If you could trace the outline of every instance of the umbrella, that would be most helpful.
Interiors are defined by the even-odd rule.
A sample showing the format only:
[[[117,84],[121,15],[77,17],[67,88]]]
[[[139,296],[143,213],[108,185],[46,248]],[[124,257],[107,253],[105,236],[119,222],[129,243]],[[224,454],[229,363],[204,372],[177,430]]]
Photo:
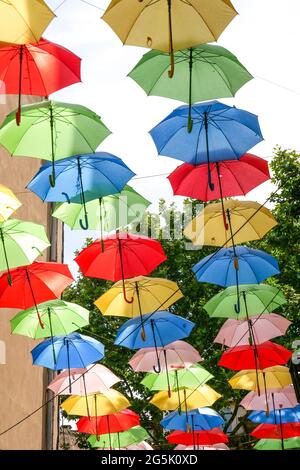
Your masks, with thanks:
[[[159,154],[177,159],[188,163],[195,164],[207,163],[209,188],[213,191],[214,187],[211,176],[210,163],[225,160],[236,160],[252,147],[263,140],[259,125],[257,116],[246,111],[226,105],[217,101],[213,101],[202,104],[195,104],[190,107],[185,105],[176,109],[149,132],[151,136]],[[191,132],[187,132],[187,123],[192,119],[193,125]],[[238,133],[239,139],[235,138]]]
[[[75,259],[81,270],[84,276],[100,278],[115,281],[122,280],[123,284],[123,295],[125,300],[132,304],[133,299],[127,300],[125,288],[125,278],[131,278],[136,276],[149,274],[152,271],[160,264],[167,259],[161,244],[157,241],[147,237],[134,235],[127,232],[118,232],[104,238],[103,243],[103,249],[100,248],[101,243],[97,240],[81,251]]]
[[[197,451],[217,451],[230,450],[228,446],[225,444],[221,443],[217,443],[213,445],[199,446],[197,447]],[[186,451],[195,450],[194,447],[195,446],[187,446],[180,444],[173,449],[173,451],[175,451],[179,450]]]
[[[290,321],[280,315],[273,313],[265,314],[252,316],[251,318],[246,321],[242,320],[228,319],[223,325],[214,341],[214,342],[231,347],[246,345],[251,344],[251,339],[257,345],[279,336],[283,336],[291,323]]]
[[[32,42],[37,42],[48,25],[53,19],[56,16],[43,0],[6,0],[1,2],[0,7],[1,28],[0,37],[0,41],[3,42],[22,44]]]
[[[158,311],[158,312],[147,314],[143,316],[143,323],[142,325],[139,318],[134,318],[127,321],[121,326],[117,332],[116,338],[114,344],[129,348],[130,349],[139,349],[145,347],[154,347],[156,352],[157,366],[152,367],[158,374],[161,370],[160,361],[157,348],[162,347],[176,340],[188,337],[195,325],[194,323],[179,316],[172,314],[167,311]],[[142,330],[144,330],[145,335],[141,335]]]
[[[0,271],[7,270],[7,279],[10,286],[12,283],[12,279],[10,269],[16,267],[23,266],[33,262],[46,248],[50,246],[50,243],[46,235],[44,226],[30,222],[23,221],[15,219],[9,219],[6,221],[0,222]]]
[[[92,448],[99,447],[103,449],[109,447],[113,449],[124,447],[133,444],[141,442],[145,439],[150,437],[147,431],[143,427],[139,426],[135,426],[123,432],[119,432],[103,434],[100,436],[92,435],[87,439]]]
[[[139,450],[143,451],[148,450],[154,450],[146,441],[142,441],[142,442],[129,445],[130,446],[126,446],[126,449],[129,450],[135,450],[133,451]]]
[[[298,405],[298,404],[294,389],[292,385],[290,385],[280,390],[271,390],[267,392],[267,399],[271,404],[271,410],[279,409],[280,407],[285,408],[293,408]],[[261,394],[260,396],[254,391],[247,394],[243,399],[240,404],[242,406],[247,410],[259,410],[266,411],[265,399]]]
[[[257,442],[253,448],[256,450],[282,450],[282,443],[280,439],[262,439]],[[285,438],[283,442],[284,450],[293,449],[300,449],[300,440],[299,436],[294,438],[286,439]]]
[[[254,429],[251,433],[252,436],[258,439],[264,438],[271,439],[280,439],[282,440],[295,437],[300,437],[300,422],[293,423],[269,424],[261,424]],[[284,449],[284,442],[283,444],[283,451]]]
[[[240,302],[240,311],[238,314],[235,309],[236,303],[236,286],[232,286],[220,292],[213,297],[204,305],[204,309],[206,310],[210,317],[218,317],[225,318],[244,319],[251,316],[258,315],[268,312],[272,313],[273,309],[275,309],[286,303],[286,300],[282,292],[277,288],[269,285],[261,284],[240,285],[239,298],[243,298],[243,302]]]
[[[298,403],[296,407],[290,408],[281,408],[279,405],[278,409],[272,410],[268,415],[263,411],[253,411],[248,417],[252,422],[257,423],[273,424],[284,423],[300,423],[300,406]]]
[[[99,392],[96,394],[91,394],[86,397],[76,396],[71,396],[64,401],[61,405],[61,407],[68,415],[83,416],[89,416],[89,412],[92,417],[106,416],[106,415],[118,413],[128,407],[130,404],[126,397],[119,392],[113,389],[108,389],[110,390]]]
[[[238,160],[226,160],[210,164],[211,179],[218,182],[213,191],[210,188],[208,184],[208,167],[207,163],[196,165],[185,163],[176,168],[168,177],[173,190],[174,195],[178,195],[185,196],[201,200],[206,202],[212,200],[235,196],[244,195],[270,178],[268,163],[267,161],[254,155],[247,153]]]
[[[269,389],[276,390],[281,389],[291,384],[292,380],[291,376],[287,367],[277,365],[263,370],[258,371],[258,378],[255,370],[244,370],[240,371],[233,376],[229,381],[230,386],[234,389],[251,390],[256,391],[263,388],[265,392],[271,390]]]
[[[246,83],[253,78],[245,68],[231,52],[224,48],[219,46],[207,44],[204,44],[180,50],[174,53],[174,65],[176,65],[176,74],[170,82],[167,71],[169,64],[169,58],[167,53],[154,50],[147,52],[128,75],[140,85],[148,95],[153,95],[166,97],[180,100],[189,104],[190,110],[192,103],[207,101],[213,99],[234,96],[237,91]]]
[[[178,430],[174,431],[170,434],[167,437],[168,442],[175,444],[194,445],[195,448],[201,445],[213,445],[217,443],[228,443],[228,438],[219,428],[214,428],[210,430],[189,432],[185,432]]]
[[[168,391],[161,391],[155,394],[150,401],[151,405],[152,404],[161,410],[176,410],[180,409],[186,412],[198,408],[211,406],[222,396],[206,384],[205,384],[195,389],[190,389],[184,388],[177,391],[172,391],[169,397]]]
[[[2,222],[6,220],[22,205],[21,203],[14,194],[9,188],[1,184],[0,185],[0,222]]]
[[[33,157],[45,160],[50,160],[52,171],[50,175],[50,180],[51,186],[55,186],[55,162],[70,156],[94,152],[98,146],[110,133],[97,114],[85,107],[80,105],[46,100],[38,103],[23,106],[21,111],[22,123],[21,127],[16,125],[14,112],[8,115],[0,127],[0,139],[1,143],[8,151],[13,156],[22,156]],[[67,185],[71,179],[68,178],[63,181]]]
[[[0,277],[0,308],[17,308],[25,310],[34,306],[38,317],[40,319],[38,304],[51,300],[59,298],[64,290],[71,285],[74,280],[72,275],[67,265],[53,262],[35,262],[30,265],[20,267],[10,271],[12,281],[12,285],[9,284],[6,273]],[[42,328],[41,320],[40,324]]]
[[[140,220],[146,209],[151,203],[127,184],[122,191],[118,193],[91,200],[86,203],[86,210],[89,215],[89,230],[101,230],[101,239],[103,231],[110,232]],[[66,224],[73,230],[81,229],[80,220],[84,218],[84,204],[70,203],[65,202],[56,204],[55,209],[52,215]]]
[[[183,341],[175,341],[163,347],[157,349],[162,372],[167,370],[187,368],[192,366],[194,364],[203,360],[198,351],[189,344]],[[157,360],[156,352],[155,348],[142,348],[136,352],[129,362],[134,371],[139,372],[151,372],[153,369],[153,364],[155,364]]]
[[[28,44],[9,44],[0,46],[0,79],[4,84],[5,94],[14,94],[19,96],[17,116],[17,124],[20,125],[21,99],[21,95],[33,95],[46,97],[52,93],[65,87],[81,81],[80,72],[80,65],[81,59],[67,49],[57,44],[51,42],[45,39],[41,39],[38,43],[36,42]]]
[[[101,198],[110,194],[119,193],[128,181],[135,175],[120,158],[108,153],[100,152],[96,152],[98,153],[78,155],[61,160],[56,165],[56,184],[54,188],[48,183],[52,170],[52,163],[47,163],[43,164],[39,171],[30,182],[27,187],[36,194],[44,201],[50,202],[67,201],[67,203],[73,202],[82,204],[83,208],[84,222],[80,217],[79,222],[81,229],[88,229],[89,226],[87,202],[96,198],[98,205],[102,205]]]
[[[84,433],[88,434],[99,435],[113,433],[120,433],[140,424],[140,416],[133,411],[128,409],[125,409],[115,414],[112,414],[104,416],[92,417],[90,419],[87,417],[81,417],[76,423],[78,431]]]
[[[197,245],[224,246],[229,246],[253,240],[261,239],[265,234],[278,224],[268,209],[255,202],[249,201],[241,201],[232,199],[223,202],[225,203],[213,203],[206,206],[187,226],[184,230],[184,235],[191,240],[193,244]],[[230,217],[230,222],[232,234],[228,233],[225,226],[227,223],[228,212]]]
[[[157,1],[153,3],[135,2],[131,0],[112,0],[102,18],[115,32],[124,44],[140,46],[169,52],[171,68],[167,74],[172,79],[174,72],[174,51],[203,43],[216,41],[220,35],[237,13],[229,0],[224,1],[218,0],[203,0],[199,2],[186,3],[178,0]]]
[[[175,411],[166,415],[160,423],[163,428],[170,430],[179,430],[187,432],[191,430],[193,431],[204,430],[210,430],[210,429],[222,426],[225,422],[218,412],[212,409],[207,407],[203,407],[188,411],[187,414],[188,421],[185,416]]]

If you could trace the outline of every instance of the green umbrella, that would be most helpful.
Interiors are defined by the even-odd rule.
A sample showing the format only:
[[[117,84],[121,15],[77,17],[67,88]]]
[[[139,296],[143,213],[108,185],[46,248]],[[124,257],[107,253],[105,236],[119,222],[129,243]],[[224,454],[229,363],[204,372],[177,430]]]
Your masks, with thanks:
[[[33,157],[52,161],[52,175],[50,175],[50,182],[53,187],[55,184],[55,161],[78,154],[82,154],[94,152],[98,146],[110,133],[108,129],[102,122],[99,116],[84,106],[46,100],[39,103],[23,106],[21,112],[22,118],[20,127],[17,125],[15,119],[15,112],[13,112],[6,117],[0,129],[0,143],[14,156],[22,156]]]
[[[22,266],[32,263],[50,244],[46,234],[44,226],[30,222],[23,221],[15,219],[9,219],[0,223],[0,271],[8,270],[8,281],[10,285],[12,282],[10,272],[10,268]]]
[[[192,128],[191,113],[191,105],[196,102],[234,96],[237,91],[247,82],[253,78],[252,76],[231,52],[224,48],[219,46],[204,44],[187,49],[183,49],[173,53],[176,66],[176,72],[171,81],[168,76],[169,58],[169,54],[154,50],[147,52],[128,75],[139,84],[145,91],[149,95],[161,96],[180,100],[189,104],[189,132]]]
[[[91,435],[88,439],[88,441],[93,448],[97,448],[96,447],[104,449],[109,448],[119,449],[142,441],[150,437],[147,432],[143,427],[139,426],[135,426],[123,432],[117,433],[103,434],[97,437],[96,435]]]
[[[261,439],[255,444],[254,449],[257,450],[282,450],[282,444],[281,439]],[[300,437],[296,437],[292,438],[286,439],[283,440],[284,448],[285,450],[292,449],[300,449]]]
[[[235,310],[235,306],[237,302],[237,295],[236,286],[231,286],[216,295],[207,302],[204,307],[210,317],[217,317],[239,319],[246,319],[251,316],[258,315],[265,313],[272,313],[274,309],[275,309],[287,302],[283,294],[278,288],[264,284],[245,284],[240,287],[239,295],[240,299],[240,312],[237,314]]]

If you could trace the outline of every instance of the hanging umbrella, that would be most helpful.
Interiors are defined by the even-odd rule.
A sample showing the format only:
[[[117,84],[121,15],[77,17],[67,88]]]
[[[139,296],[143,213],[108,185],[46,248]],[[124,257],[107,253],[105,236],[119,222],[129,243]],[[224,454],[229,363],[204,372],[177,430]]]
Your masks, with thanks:
[[[207,101],[212,99],[228,97],[233,97],[238,90],[246,83],[253,78],[246,69],[231,52],[224,48],[219,46],[207,44],[204,44],[180,50],[174,53],[174,64],[176,67],[176,74],[170,82],[167,71],[169,66],[169,58],[167,53],[154,50],[147,52],[128,75],[140,85],[148,95],[155,95],[179,100],[188,103],[190,108],[193,103]]]
[[[255,423],[277,424],[281,421],[283,423],[300,423],[300,406],[298,403],[295,407],[291,408],[281,408],[280,406],[276,409],[271,411],[268,416],[264,411],[253,411],[248,417],[248,419]]]
[[[207,430],[221,426],[225,423],[222,417],[213,409],[206,407],[188,411],[187,414],[188,420],[186,420],[186,416],[179,414],[177,410],[166,415],[160,423],[163,428],[169,430],[180,430],[186,432],[190,431]]]
[[[125,283],[125,278],[131,278],[136,276],[149,274],[152,271],[160,264],[167,259],[161,244],[157,241],[147,237],[134,235],[127,232],[118,232],[103,239],[103,246],[100,247],[101,242],[97,240],[81,251],[75,259],[81,270],[84,276],[100,278],[115,281],[122,280],[123,286],[123,293],[124,299],[130,303],[133,303],[133,299],[128,300],[126,296]]]
[[[193,164],[207,163],[209,188],[213,191],[214,187],[211,176],[210,163],[226,160],[236,160],[252,147],[263,140],[257,117],[249,112],[226,105],[217,101],[212,101],[202,104],[197,104],[190,106],[182,106],[176,109],[149,132],[151,136],[159,154]],[[193,125],[191,132],[187,132],[187,125],[192,119]],[[240,139],[235,139],[238,133]]]
[[[258,378],[255,370],[244,370],[240,371],[233,376],[229,381],[230,386],[234,389],[251,390],[257,391],[259,388],[265,392],[271,390],[276,390],[281,389],[291,384],[292,382],[291,376],[287,367],[277,365],[263,370],[258,371]]]
[[[112,194],[86,202],[86,211],[89,215],[89,230],[100,230],[103,238],[103,231],[110,232],[141,220],[142,216],[147,208],[151,203],[127,184],[122,191],[116,194]],[[56,204],[55,209],[52,216],[62,221],[66,224],[73,230],[77,230],[81,229],[80,220],[84,220],[84,204],[70,203],[65,202]]]
[[[88,410],[92,417],[106,416],[106,415],[118,413],[128,407],[130,404],[126,397],[119,392],[113,389],[112,389],[95,394],[91,394],[87,396],[89,411],[87,408],[87,403],[85,397],[77,396],[71,396],[64,401],[61,405],[61,407],[68,415],[83,416],[88,416]]]
[[[23,106],[21,111],[22,125],[17,127],[14,112],[7,116],[0,128],[0,139],[1,143],[8,151],[13,156],[22,156],[33,157],[45,160],[50,160],[52,172],[49,172],[51,186],[55,186],[55,164],[57,160],[64,159],[73,155],[90,153],[95,151],[98,146],[110,133],[97,114],[85,107],[80,105],[46,100],[38,103]],[[64,184],[69,184],[70,179],[65,177]],[[45,189],[47,191],[48,184]]]
[[[273,410],[281,408],[292,408],[297,407],[298,403],[293,386],[290,385],[280,390],[271,390],[267,392],[267,399],[269,403],[271,403],[270,409]],[[262,395],[259,396],[255,391],[251,391],[243,399],[240,404],[242,406],[247,410],[253,410],[266,411],[266,398]]]
[[[122,190],[126,183],[135,175],[120,158],[108,153],[100,152],[96,152],[98,153],[78,155],[61,160],[56,165],[56,184],[54,188],[48,183],[52,170],[52,163],[47,163],[43,164],[39,171],[30,182],[27,187],[36,194],[44,201],[49,202],[66,201],[71,206],[70,202],[80,203],[83,207],[83,218],[78,220],[81,229],[89,229],[88,209],[86,203],[91,200],[96,199],[101,206],[101,198],[110,194],[117,193]]]
[[[265,314],[251,316],[251,318],[245,321],[241,320],[229,319],[224,323],[214,341],[214,342],[231,347],[246,345],[251,344],[251,339],[258,345],[276,337],[285,335],[285,334],[291,323],[290,321],[280,315],[273,313]]]
[[[80,65],[81,59],[67,49],[59,45],[42,38],[38,43],[35,41],[30,44],[14,44],[0,45],[0,79],[4,84],[5,94],[13,94],[18,95],[17,125],[20,125],[21,101],[21,95],[31,95],[47,97],[48,95],[65,87],[81,81],[80,72]]]
[[[146,441],[142,441],[142,442],[129,445],[130,446],[126,446],[127,451],[128,450],[132,450],[136,451],[138,450],[145,451],[154,450]]]
[[[0,42],[22,44],[39,41],[42,34],[48,25],[53,19],[56,16],[43,0],[7,0],[1,1],[0,8],[1,27],[0,38]]]
[[[282,444],[280,439],[262,439],[257,442],[253,448],[253,449],[257,450],[268,451],[268,450],[281,451],[282,449]],[[284,447],[284,450],[293,449],[300,449],[300,440],[299,436],[294,438],[286,439],[285,438],[283,443]]]
[[[109,447],[112,449],[120,449],[121,447],[125,447],[132,444],[138,443],[150,437],[147,431],[143,427],[139,426],[135,426],[125,431],[105,434],[100,435],[102,436],[91,435],[88,439],[88,441],[92,448],[98,447],[103,449]]]
[[[208,184],[208,167],[207,163],[196,165],[185,163],[176,168],[168,177],[170,183],[172,187],[174,195],[184,196],[194,198],[206,202],[211,200],[220,199],[233,196],[245,195],[250,191],[269,179],[270,175],[267,161],[254,155],[247,153],[238,160],[226,160],[210,164],[211,179],[217,182],[212,192]]]
[[[228,438],[219,428],[214,428],[210,430],[189,432],[185,432],[178,430],[174,431],[170,434],[167,437],[168,442],[175,444],[193,445],[196,447],[200,445],[213,445],[219,443],[228,443]]]
[[[180,409],[185,412],[188,411],[203,407],[211,406],[222,396],[206,384],[205,384],[195,389],[189,389],[185,388],[175,391],[171,392],[170,397],[167,391],[161,391],[155,394],[150,401],[151,405],[152,404],[161,410],[176,410]]]
[[[197,451],[217,451],[230,450],[228,446],[225,444],[221,443],[217,443],[213,445],[199,446],[197,447]],[[195,450],[194,447],[195,446],[187,446],[180,444],[173,449],[173,451],[181,450],[179,451],[188,451]]]
[[[7,270],[6,276],[9,284],[12,285],[12,279],[10,269],[31,263],[47,248],[51,245],[46,235],[44,226],[30,222],[23,221],[15,219],[10,219],[0,223],[0,271]]]
[[[90,419],[87,417],[82,417],[76,422],[77,430],[80,432],[88,434],[99,435],[113,433],[119,433],[127,430],[135,426],[139,426],[140,422],[140,416],[133,411],[128,409],[124,409],[118,413],[104,416],[92,417]]]
[[[161,371],[164,372],[167,370],[187,368],[192,366],[194,364],[203,360],[198,351],[189,344],[183,341],[175,341],[162,348],[158,347],[157,350],[161,367]],[[139,372],[152,372],[153,368],[153,364],[156,364],[157,358],[155,348],[142,348],[136,352],[129,362],[134,371]]]
[[[296,422],[292,423],[270,424],[261,424],[252,431],[250,435],[258,439],[264,438],[269,439],[285,439],[297,437],[300,437],[300,422]]]
[[[216,41],[220,35],[237,13],[229,0],[224,1],[218,0],[203,0],[199,2],[186,3],[178,0],[157,1],[153,3],[135,2],[131,0],[112,0],[102,18],[115,32],[124,44],[140,46],[169,52],[171,68],[167,74],[172,79],[174,72],[174,51],[203,43]]]
[[[261,239],[268,232],[278,224],[268,209],[255,202],[249,201],[241,201],[232,199],[221,203],[213,203],[206,206],[187,226],[184,230],[184,235],[196,245],[225,246],[232,246],[233,242],[237,244],[243,243],[248,241]],[[231,231],[227,230],[225,225],[229,227],[229,220],[227,224],[228,213],[230,218]]]
[[[148,373],[142,381],[141,384],[147,388],[152,391],[172,390],[176,390],[183,387],[191,389],[195,389],[199,387],[207,382],[213,378],[213,375],[211,374],[205,369],[199,365],[196,364],[186,369],[177,369],[170,371],[166,372],[162,372],[158,374],[152,373]]]
[[[11,190],[7,187],[1,184],[0,185],[0,222],[2,222],[6,220],[22,205],[21,203]]]

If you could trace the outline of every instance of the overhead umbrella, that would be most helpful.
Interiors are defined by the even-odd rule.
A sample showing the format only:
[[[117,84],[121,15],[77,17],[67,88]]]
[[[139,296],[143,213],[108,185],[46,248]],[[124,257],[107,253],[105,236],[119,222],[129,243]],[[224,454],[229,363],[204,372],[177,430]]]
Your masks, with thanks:
[[[267,399],[270,404],[270,411],[275,410],[281,408],[292,408],[297,407],[298,403],[293,386],[289,385],[280,390],[271,390],[267,392]],[[240,404],[242,406],[247,410],[253,410],[266,411],[266,398],[262,395],[259,396],[256,391],[252,391],[247,394],[243,399]]]
[[[291,324],[291,322],[282,316],[274,313],[269,313],[267,314],[255,315],[245,321],[241,320],[229,319],[224,323],[214,341],[214,342],[231,347],[246,345],[251,344],[251,340],[258,345],[276,337],[284,335]]]
[[[225,433],[218,428],[214,428],[210,430],[189,432],[185,432],[178,430],[174,431],[166,437],[169,443],[177,444],[192,445],[196,448],[200,445],[213,445],[219,443],[227,443],[229,439],[228,438]]]
[[[277,450],[281,451],[282,449],[282,444],[280,439],[262,439],[257,442],[253,448],[253,449],[258,450],[272,450],[277,451]],[[300,449],[300,438],[298,437],[288,439],[284,439],[283,446],[284,446],[284,450],[293,449]]]
[[[6,220],[22,205],[21,203],[12,191],[7,187],[2,184],[0,184],[0,222],[2,222]]]
[[[87,396],[87,402],[85,397],[77,396],[71,396],[64,401],[61,405],[61,407],[68,415],[83,416],[88,416],[90,412],[91,417],[107,416],[106,415],[118,413],[128,407],[130,404],[126,397],[119,392],[113,389],[100,392],[96,394],[91,394]]]
[[[22,266],[32,263],[44,250],[50,246],[50,243],[46,235],[44,226],[35,223],[23,221],[16,219],[9,219],[0,223],[0,271],[7,270],[7,279],[9,284],[12,285],[11,268]]]
[[[184,235],[196,245],[205,245],[227,247],[232,245],[260,239],[268,232],[278,224],[270,211],[256,202],[248,201],[230,200],[224,201],[224,204],[220,203],[214,203],[206,205],[204,209],[188,224],[184,230]],[[230,218],[231,232],[225,228],[229,228],[228,213]]]
[[[18,127],[15,121],[15,113],[13,112],[6,117],[0,128],[0,139],[1,143],[8,151],[13,156],[22,156],[33,157],[45,160],[50,160],[52,170],[49,175],[51,186],[55,186],[55,167],[56,161],[78,154],[85,154],[94,152],[99,145],[110,133],[110,132],[102,122],[99,116],[89,109],[81,105],[45,100],[41,102],[23,106],[21,111],[22,125]],[[66,185],[70,183],[70,178],[65,178],[64,181]]]
[[[219,46],[207,44],[203,44],[174,52],[174,64],[176,67],[176,74],[170,82],[168,74],[169,58],[167,53],[154,50],[147,52],[128,75],[140,85],[148,95],[155,95],[179,100],[188,103],[191,109],[191,103],[207,101],[213,99],[234,96],[239,89],[253,77],[231,52],[224,48]]]
[[[138,414],[133,411],[128,409],[125,409],[115,414],[112,414],[104,416],[93,417],[89,418],[84,416],[79,419],[76,424],[78,431],[84,433],[88,434],[99,435],[113,433],[119,433],[127,430],[135,426],[139,426],[140,422],[140,418]]]
[[[0,8],[1,27],[0,38],[0,42],[23,44],[31,42],[37,42],[50,22],[52,21],[55,15],[43,0],[7,0],[1,1]]]
[[[105,434],[103,434],[97,437],[97,435],[92,435],[87,439],[92,448],[99,447],[103,449],[109,447],[112,449],[120,449],[121,447],[125,447],[132,444],[138,443],[150,437],[147,431],[143,427],[139,426],[135,426],[125,431]]]
[[[51,163],[44,163],[27,187],[36,194],[44,201],[49,202],[67,201],[68,204],[74,202],[82,205],[82,213],[83,217],[78,220],[81,229],[89,229],[89,223],[87,202],[96,198],[99,204],[102,208],[101,198],[108,195],[120,192],[128,181],[135,175],[120,158],[108,153],[102,152],[97,153],[78,155],[61,160],[56,164],[56,184],[54,188],[48,182],[53,168]]]
[[[222,443],[217,443],[213,445],[199,446],[197,448],[198,451],[217,451],[230,450],[228,446],[226,444]],[[175,451],[179,450],[186,451],[195,450],[194,447],[195,446],[188,446],[180,444],[179,444],[172,450]]]
[[[0,80],[4,85],[5,94],[14,94],[18,96],[17,124],[20,124],[21,100],[21,95],[32,95],[46,97],[52,93],[65,87],[81,81],[80,70],[81,59],[67,49],[59,45],[42,38],[40,41],[27,44],[14,44],[0,45]]]
[[[186,412],[194,409],[204,407],[211,406],[222,396],[206,384],[205,384],[195,389],[189,389],[185,388],[175,391],[171,392],[170,397],[167,391],[161,391],[155,394],[150,401],[151,405],[152,404],[161,410],[177,410],[180,408],[181,410]]]
[[[210,168],[210,163],[225,160],[237,160],[248,150],[263,140],[257,116],[246,111],[226,105],[217,101],[213,101],[202,104],[195,104],[190,107],[185,105],[176,109],[149,132],[160,155],[177,159],[188,163],[197,165],[206,162],[208,166],[208,181],[209,187],[213,191],[215,186],[212,180]],[[187,131],[187,125],[192,120],[194,126]],[[238,133],[240,139],[235,139]]]
[[[252,154],[247,153],[238,160],[226,160],[210,164],[211,177],[213,181],[217,181],[213,191],[210,188],[208,182],[208,167],[207,163],[196,165],[185,163],[176,168],[168,177],[173,190],[174,195],[184,196],[194,198],[206,202],[212,200],[235,196],[245,195],[250,191],[269,179],[270,175],[267,161]]]
[[[110,232],[141,220],[144,213],[147,208],[151,203],[127,184],[119,193],[113,194],[86,202],[86,211],[88,214],[89,230],[100,230],[102,239],[104,232]],[[65,203],[57,203],[52,216],[62,221],[66,224],[73,230],[77,230],[81,229],[80,220],[84,220],[84,205],[77,203]]]
[[[257,391],[258,389],[263,390],[266,392],[270,390],[276,390],[281,389],[291,384],[292,380],[291,376],[287,367],[277,365],[263,370],[258,371],[258,378],[255,370],[244,370],[240,371],[233,376],[229,381],[230,386],[234,389],[250,390]]]
[[[269,439],[279,439],[283,440],[289,438],[300,437],[300,422],[294,422],[292,423],[268,424],[263,423],[259,425],[251,432],[251,436],[252,436],[258,439],[266,438]],[[284,442],[283,444],[283,451],[284,449]]]
[[[197,350],[188,343],[179,340],[168,344],[164,347],[158,347],[157,350],[161,367],[161,372],[165,372],[167,370],[187,368],[192,366],[194,364],[203,360]],[[129,363],[135,372],[152,372],[153,368],[153,364],[156,364],[157,358],[155,348],[143,348],[138,350],[130,360]]]
[[[272,410],[268,415],[263,411],[253,411],[248,417],[252,422],[257,423],[273,424],[284,423],[300,423],[300,406],[298,403],[295,407],[289,408],[284,408],[279,406],[278,409]]]
[[[123,286],[123,293],[124,299],[130,303],[133,303],[133,299],[126,299],[125,279],[148,274],[156,268],[160,264],[167,259],[161,244],[156,240],[144,236],[136,235],[126,232],[116,232],[118,233],[107,236],[103,239],[103,247],[100,241],[96,241],[81,251],[75,259],[85,277],[92,277],[101,278],[113,281],[117,281],[122,280]]]
[[[229,0],[224,1],[218,0],[186,3],[179,0],[158,1],[153,3],[135,2],[131,0],[112,0],[102,18],[115,32],[124,44],[140,46],[169,52],[171,68],[167,74],[172,79],[174,72],[174,51],[203,43],[216,41],[220,35],[237,13]]]
[[[222,426],[225,422],[218,412],[212,409],[207,407],[199,408],[187,412],[187,421],[185,415],[179,414],[177,410],[166,415],[160,423],[164,429],[173,430],[179,430],[187,432],[191,431],[206,430]]]

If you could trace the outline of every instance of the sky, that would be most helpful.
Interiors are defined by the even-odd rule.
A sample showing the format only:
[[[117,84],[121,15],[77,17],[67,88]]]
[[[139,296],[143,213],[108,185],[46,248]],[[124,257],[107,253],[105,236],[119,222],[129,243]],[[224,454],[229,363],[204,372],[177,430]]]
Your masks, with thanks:
[[[82,104],[97,112],[113,133],[100,145],[99,150],[107,151],[120,157],[138,176],[129,184],[155,204],[161,198],[181,201],[179,197],[174,198],[168,180],[163,176],[147,178],[140,178],[144,176],[170,173],[181,163],[176,160],[158,155],[148,131],[182,102],[160,97],[147,97],[143,90],[127,75],[147,50],[131,46],[123,46],[119,39],[101,17],[109,2],[105,0],[67,0],[60,6],[63,0],[46,0],[50,7],[56,11],[57,18],[52,22],[44,34],[46,38],[65,46],[82,58],[82,83],[64,89],[53,95],[53,99]],[[265,140],[250,151],[270,160],[274,146],[300,150],[299,112],[300,102],[299,20],[300,16],[300,0],[233,0],[232,2],[239,14],[230,24],[218,40],[218,44],[231,50],[255,78],[239,90],[235,98],[220,100],[258,115],[260,124]],[[82,246],[86,237],[98,234],[65,229],[65,262],[71,262],[74,250]],[[248,200],[264,201],[272,189],[271,183],[265,183],[247,195]]]

